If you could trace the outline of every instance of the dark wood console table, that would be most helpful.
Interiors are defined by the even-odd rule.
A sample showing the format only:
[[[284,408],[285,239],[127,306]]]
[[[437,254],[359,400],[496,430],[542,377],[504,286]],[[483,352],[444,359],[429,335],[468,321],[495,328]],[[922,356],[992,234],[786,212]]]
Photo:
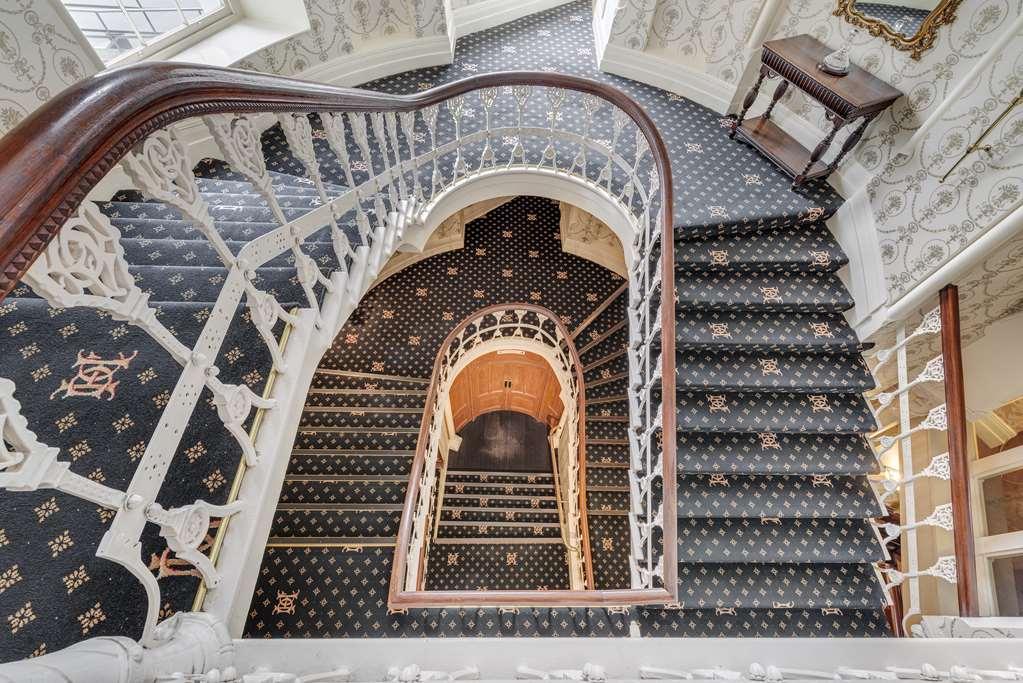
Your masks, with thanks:
[[[729,136],[739,138],[755,147],[793,178],[793,187],[800,186],[808,180],[827,177],[859,141],[870,122],[902,95],[900,91],[853,64],[845,77],[835,77],[816,67],[832,50],[809,35],[799,36],[765,42],[762,54],[762,63],[758,78],[746,96],[741,111],[732,126]],[[810,152],[770,119],[771,113],[790,83],[821,104],[832,127],[821,142]],[[756,99],[765,78],[781,79],[764,114],[754,118],[744,118]],[[857,119],[862,120],[845,141],[835,158],[828,164],[821,160],[841,129]]]

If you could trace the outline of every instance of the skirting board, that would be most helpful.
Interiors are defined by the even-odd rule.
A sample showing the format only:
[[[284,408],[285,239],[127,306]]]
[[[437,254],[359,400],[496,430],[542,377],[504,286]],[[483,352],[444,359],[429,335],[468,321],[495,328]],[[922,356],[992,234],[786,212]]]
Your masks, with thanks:
[[[465,6],[456,8],[452,11],[454,31],[454,39],[503,24],[529,15],[554,8],[572,1],[573,0],[523,0],[516,2],[509,2],[505,0],[484,0]]]
[[[662,57],[648,54],[609,43],[605,48],[599,63],[599,70],[651,85],[678,94],[709,108],[720,114],[726,114],[736,86]]]
[[[412,70],[451,63],[453,56],[449,37],[442,35],[425,38],[411,38],[399,41],[388,41],[311,67],[295,76],[299,79],[348,87],[360,85],[377,79]]]

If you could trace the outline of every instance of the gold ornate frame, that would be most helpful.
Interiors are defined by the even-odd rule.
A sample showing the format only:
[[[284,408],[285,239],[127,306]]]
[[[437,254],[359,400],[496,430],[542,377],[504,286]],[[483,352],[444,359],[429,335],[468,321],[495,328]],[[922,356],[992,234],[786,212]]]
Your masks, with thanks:
[[[934,47],[939,27],[950,24],[955,20],[957,9],[964,0],[942,0],[938,5],[926,18],[914,36],[907,37],[895,32],[884,21],[866,16],[855,8],[856,0],[837,0],[837,8],[833,14],[841,17],[850,23],[866,30],[873,36],[880,37],[900,51],[908,51],[914,60],[919,60],[924,52]]]

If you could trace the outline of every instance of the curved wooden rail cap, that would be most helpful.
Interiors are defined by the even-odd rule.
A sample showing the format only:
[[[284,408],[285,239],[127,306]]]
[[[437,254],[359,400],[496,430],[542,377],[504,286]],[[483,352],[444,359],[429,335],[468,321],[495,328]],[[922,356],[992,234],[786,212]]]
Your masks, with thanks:
[[[217,113],[357,111],[413,111],[482,88],[522,85],[560,88],[593,95],[623,111],[643,133],[659,176],[661,239],[660,247],[662,329],[661,333],[663,434],[675,435],[675,378],[673,218],[673,185],[668,152],[653,120],[633,99],[611,85],[575,76],[544,72],[501,72],[477,75],[406,96],[324,85],[258,73],[182,63],[153,62],[107,71],[67,88],[0,139],[0,301],[6,296],[92,189],[130,150],[153,132],[183,119]],[[556,592],[524,592],[506,596],[512,604],[555,604],[598,605],[648,604],[674,601],[677,587],[675,497],[675,438],[662,439],[664,481],[664,589],[560,592],[567,602],[551,600]],[[479,603],[479,594],[450,595],[450,605]]]
[[[88,192],[136,145],[157,129],[190,117],[229,112],[338,111],[411,111],[442,102],[463,93],[485,88],[518,85],[549,86],[593,94],[615,105],[633,119],[646,136],[661,179],[663,212],[671,225],[671,178],[667,152],[652,120],[633,100],[612,86],[580,77],[544,72],[501,72],[478,75],[405,96],[325,85],[246,71],[170,62],[154,62],[111,70],[76,83],[30,115],[0,141],[0,299],[9,292],[60,227],[74,213]]]

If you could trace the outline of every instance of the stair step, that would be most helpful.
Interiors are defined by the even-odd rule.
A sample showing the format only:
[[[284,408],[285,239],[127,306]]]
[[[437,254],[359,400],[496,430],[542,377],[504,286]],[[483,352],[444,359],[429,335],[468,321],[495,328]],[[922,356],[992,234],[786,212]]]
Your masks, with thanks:
[[[596,444],[588,442],[586,446],[586,458],[588,467],[595,465],[629,464],[629,449],[627,445]]]
[[[678,313],[676,323],[676,344],[679,351],[692,350],[733,351],[751,353],[837,353],[861,351],[870,348],[870,344],[861,344],[843,315],[836,313],[794,313],[727,311],[685,311]]]
[[[862,395],[851,393],[829,394],[825,393],[813,394],[770,392],[700,392],[679,390],[676,399],[679,431],[704,432],[806,432],[860,434],[874,432],[877,428],[876,421]]]
[[[584,371],[584,377],[587,387],[596,382],[617,376],[627,376],[628,372],[628,359],[624,351],[600,359],[591,366],[588,366]]]
[[[680,473],[790,474],[872,474],[879,471],[879,465],[873,451],[863,436],[856,434],[753,433],[682,432],[677,435],[677,468]]]
[[[679,563],[679,603],[688,608],[707,608],[732,607],[741,609],[764,608],[781,609],[816,609],[837,607],[842,609],[881,608],[885,602],[873,565],[862,563],[811,564],[786,563],[768,564],[743,563]]]
[[[602,308],[595,317],[589,318],[583,321],[580,326],[572,331],[575,343],[578,348],[603,335],[616,325],[626,320],[626,307],[628,299],[627,287],[620,287],[596,308]]]
[[[493,590],[509,590],[566,589],[570,586],[564,547],[559,539],[513,539],[439,539],[435,540],[436,556],[432,555],[425,586],[427,590],[458,590],[475,591],[483,588]]]
[[[101,210],[109,217],[123,219],[147,219],[167,221],[189,221],[176,209],[159,201],[141,202],[129,202],[109,201],[100,203]],[[217,222],[278,224],[269,207],[262,202],[246,206],[233,206],[216,203],[208,205],[210,216]],[[281,210],[288,221],[294,221],[320,206],[318,198],[308,197],[304,205],[281,206]]]
[[[286,536],[284,537],[269,537],[266,548],[343,548],[354,552],[369,547],[382,548],[393,548],[396,544],[396,537],[292,537]]]
[[[270,533],[270,537],[343,537],[356,538],[396,536],[400,524],[401,510],[276,510]]]
[[[628,322],[624,317],[624,307],[622,317],[616,320],[605,329],[601,331],[595,330],[590,330],[576,339],[577,350],[580,356],[590,357],[599,348],[603,348],[604,343],[610,341],[614,343],[621,339],[628,329]]]
[[[586,424],[587,444],[609,443],[612,442],[627,446],[628,444],[627,438],[629,426],[628,422],[616,420],[601,420],[599,418],[587,419]]]
[[[293,452],[288,467],[288,474],[299,475],[321,475],[354,476],[372,475],[407,476],[411,469],[413,454],[394,454],[387,452],[375,454],[339,455],[315,451],[303,451],[298,453]]]
[[[778,229],[740,235],[681,241],[676,243],[675,254],[676,267],[691,272],[729,270],[742,272],[775,271],[836,271],[848,263],[848,259],[824,223],[816,223],[795,229]]]
[[[524,472],[454,470],[448,469],[446,476],[446,480],[449,484],[459,482],[485,482],[492,481],[504,483],[535,484],[549,483],[553,481],[553,474],[549,472]]]
[[[682,389],[729,391],[767,390],[805,393],[864,392],[873,389],[875,385],[873,377],[859,354],[802,354],[716,353],[709,351],[685,351],[677,354],[676,369],[676,385]]]
[[[858,563],[882,561],[886,559],[877,534],[869,520],[861,519],[778,519],[683,518],[678,520],[678,559],[687,562],[745,563]]]
[[[358,407],[350,410],[342,411],[304,410],[301,417],[300,426],[301,431],[315,430],[365,431],[370,430],[399,431],[403,433],[418,432],[423,418],[421,408],[405,409],[391,409],[377,410]]]
[[[620,395],[627,391],[628,387],[628,377],[627,373],[622,373],[606,378],[602,378],[586,382],[585,389],[588,404],[593,399]]]
[[[449,481],[445,485],[446,495],[467,496],[507,496],[546,497],[554,495],[554,487],[552,483],[540,484],[519,484],[511,482],[495,483],[463,482],[457,481],[453,482]]]
[[[587,510],[608,512],[613,511],[626,511],[630,508],[629,495],[628,489],[622,490],[602,490],[606,487],[590,488],[588,485],[587,490]]]
[[[586,402],[586,412],[587,418],[603,416],[628,416],[629,412],[629,408],[628,399],[623,395],[615,395],[600,397],[591,396],[587,393]]]
[[[212,302],[216,301],[230,272],[225,267],[197,267],[177,265],[173,266],[131,266],[129,270],[133,276],[138,287],[150,296],[150,302],[177,302],[181,301]],[[279,268],[260,268],[255,271],[254,285],[259,289],[273,295],[284,308],[306,301],[304,291],[297,282],[295,269],[291,267]]]
[[[325,368],[318,368],[314,374],[312,384],[312,389],[365,389],[410,390],[421,391],[428,389],[429,379],[349,371],[342,371]]]
[[[631,587],[631,572],[629,564],[630,546],[630,527],[628,517],[623,515],[601,515],[588,512],[587,516],[595,587],[599,590],[616,589],[626,589]]]
[[[507,510],[508,509],[545,509],[556,510],[556,498],[552,495],[539,496],[519,495],[511,495],[499,493],[481,495],[445,493],[444,508],[470,508]]]
[[[702,310],[757,311],[821,313],[841,312],[852,308],[855,302],[835,273],[687,273],[676,277],[677,308],[681,311]]]
[[[560,540],[561,536],[560,524],[556,522],[537,522],[532,524],[523,522],[469,522],[446,520],[441,520],[438,529],[438,539],[474,539],[478,538],[503,539],[551,539]]]
[[[301,450],[354,451],[394,451],[415,450],[418,439],[418,429],[410,432],[381,431],[367,432],[332,432],[299,430],[294,443],[294,449]]]
[[[346,410],[360,407],[378,409],[388,409],[392,408],[407,409],[414,408],[422,412],[426,395],[426,390],[391,390],[369,389],[314,389],[307,394],[304,410],[308,412],[338,410]]]
[[[586,484],[588,490],[595,490],[594,487],[625,487],[626,492],[629,483],[628,470],[625,468],[611,468],[591,466],[587,463],[586,474]]]
[[[120,241],[127,263],[135,265],[161,265],[165,266],[178,264],[195,267],[200,266],[222,266],[223,262],[211,243],[198,232],[193,239],[172,239],[133,237],[123,237]],[[332,245],[328,242],[305,240],[302,246],[303,251],[324,267],[329,263],[337,263]],[[263,264],[266,267],[294,267],[294,256],[290,250]],[[248,243],[243,241],[227,241],[226,245],[232,254],[237,254]]]
[[[635,619],[641,637],[703,638],[708,637],[774,638],[819,637],[887,637],[891,635],[883,608],[861,609],[827,608],[823,609],[754,609],[720,608],[667,609],[655,607],[640,607],[635,610]]]
[[[881,516],[885,513],[866,477],[840,475],[819,477],[788,475],[747,476],[743,475],[687,475],[678,476],[677,501],[677,517],[740,518],[849,518],[865,519]]]
[[[554,523],[558,521],[558,513],[556,508],[532,508],[462,507],[456,509],[449,507],[447,497],[441,512],[441,520],[458,521],[471,523],[484,522],[511,521],[530,522],[550,522]]]
[[[624,324],[616,328],[613,333],[592,344],[587,344],[584,351],[580,351],[580,358],[584,364],[591,365],[609,356],[626,350],[628,342],[628,327]]]
[[[403,478],[399,481],[358,481],[334,479],[323,476],[313,480],[303,480],[295,476],[289,476],[284,482],[279,500],[281,505],[290,504],[305,504],[321,506],[333,504],[354,505],[374,504],[387,505],[400,504],[404,502],[407,485],[407,481]]]

